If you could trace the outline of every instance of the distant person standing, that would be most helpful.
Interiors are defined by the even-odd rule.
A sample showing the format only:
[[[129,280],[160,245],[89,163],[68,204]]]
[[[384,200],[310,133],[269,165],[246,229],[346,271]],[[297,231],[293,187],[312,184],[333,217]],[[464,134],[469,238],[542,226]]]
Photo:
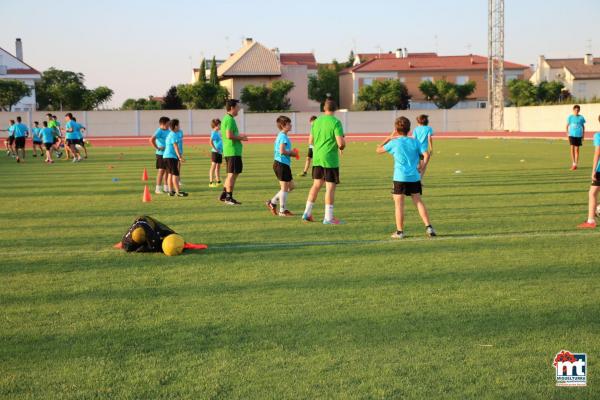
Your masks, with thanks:
[[[336,187],[339,182],[339,152],[345,148],[345,142],[342,124],[334,115],[338,105],[331,99],[326,99],[324,106],[324,114],[317,118],[313,123],[309,139],[309,143],[313,144],[313,167],[312,172],[313,184],[309,192],[305,210],[302,217],[303,222],[314,222],[312,214],[312,210],[320,190],[324,183],[326,187],[325,202],[325,215],[323,220],[323,224],[332,225],[337,225],[343,222],[334,217],[334,200]]]
[[[16,123],[14,126],[14,142],[16,158],[17,163],[24,161],[25,155],[25,149],[26,139],[29,134],[29,129],[26,125],[22,123],[22,119],[19,115],[16,119]]]
[[[578,165],[580,151],[580,147],[583,143],[585,132],[585,127],[586,119],[580,114],[580,106],[576,104],[573,108],[573,113],[567,118],[566,132],[569,139],[572,163],[571,170],[576,170]]]
[[[65,150],[68,146],[73,157],[73,163],[80,162],[82,159],[76,146],[79,142],[79,131],[80,127],[78,123],[74,119],[72,113],[67,113],[65,116],[66,121],[65,128],[65,135],[66,139]]]
[[[221,122],[221,132],[223,144],[223,155],[226,161],[227,173],[223,191],[219,200],[229,205],[240,205],[242,204],[233,198],[233,192],[237,178],[243,171],[242,154],[243,145],[241,141],[247,141],[248,137],[244,134],[240,134],[237,125],[235,118],[238,114],[240,109],[239,100],[233,99],[226,100],[226,113]]]

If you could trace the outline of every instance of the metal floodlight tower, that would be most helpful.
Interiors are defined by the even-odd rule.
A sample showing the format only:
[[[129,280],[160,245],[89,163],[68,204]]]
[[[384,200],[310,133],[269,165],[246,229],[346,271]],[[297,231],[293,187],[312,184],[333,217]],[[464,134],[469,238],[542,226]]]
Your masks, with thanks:
[[[487,77],[488,89],[488,100],[490,127],[491,130],[503,130],[504,126],[504,120],[503,116],[504,108],[504,9],[504,0],[488,0],[488,73]]]

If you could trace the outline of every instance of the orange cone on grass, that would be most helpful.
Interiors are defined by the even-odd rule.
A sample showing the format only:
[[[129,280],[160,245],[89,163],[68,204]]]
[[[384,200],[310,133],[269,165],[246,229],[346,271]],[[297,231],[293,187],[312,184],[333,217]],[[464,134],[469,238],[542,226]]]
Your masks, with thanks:
[[[145,185],[143,196],[143,202],[152,202],[151,197],[149,189],[147,185]]]
[[[148,169],[144,168],[142,177],[142,181],[148,181],[148,175],[147,170]]]

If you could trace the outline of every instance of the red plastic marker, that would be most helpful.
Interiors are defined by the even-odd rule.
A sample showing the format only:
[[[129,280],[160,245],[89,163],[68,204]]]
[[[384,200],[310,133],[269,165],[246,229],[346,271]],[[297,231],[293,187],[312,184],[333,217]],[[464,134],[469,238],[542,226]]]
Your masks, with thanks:
[[[295,156],[296,160],[299,160],[300,158],[299,152],[298,148],[294,148],[293,150],[296,154]]]

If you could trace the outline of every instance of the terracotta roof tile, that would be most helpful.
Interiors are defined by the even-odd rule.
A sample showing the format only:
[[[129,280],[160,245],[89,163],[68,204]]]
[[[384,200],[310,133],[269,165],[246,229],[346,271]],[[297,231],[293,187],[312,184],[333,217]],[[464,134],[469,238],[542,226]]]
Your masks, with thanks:
[[[280,64],[275,53],[257,42],[253,42],[249,45],[246,45],[236,52],[220,66],[218,66],[218,76],[277,76],[281,75],[281,71]]]
[[[569,70],[573,75],[577,79],[600,79],[600,58],[594,58],[594,65],[586,65],[583,58],[578,58],[576,59],[546,59],[546,61],[551,68],[565,68]]]
[[[313,53],[281,53],[280,58],[281,64],[286,65],[306,65],[308,69],[317,69],[317,63]]]

